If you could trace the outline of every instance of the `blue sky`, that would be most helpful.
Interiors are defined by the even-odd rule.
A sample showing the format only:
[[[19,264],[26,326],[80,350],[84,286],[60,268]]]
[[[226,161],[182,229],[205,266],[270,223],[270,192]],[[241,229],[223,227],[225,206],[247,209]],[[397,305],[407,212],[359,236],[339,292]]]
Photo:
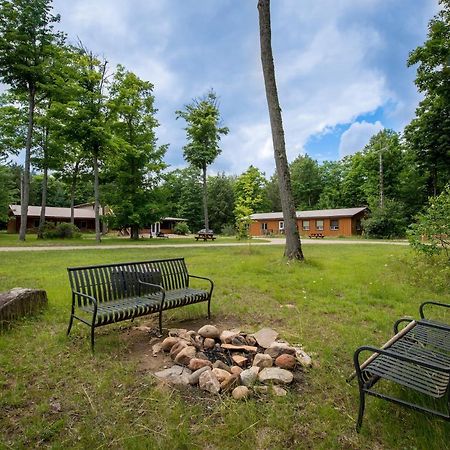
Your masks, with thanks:
[[[183,167],[182,147],[185,143],[184,122],[175,118],[175,111],[212,88],[219,96],[224,125],[229,126],[230,132],[221,142],[222,153],[211,168],[211,173],[221,171],[231,174],[240,174],[252,163],[271,176],[274,170],[272,143],[260,60],[257,0],[54,0],[54,10],[62,16],[60,27],[73,43],[79,38],[86,47],[109,60],[111,69],[119,62],[142,78],[153,83],[160,126],[158,132],[159,142],[171,144],[165,159],[174,168]],[[333,160],[362,149],[372,134],[385,127],[400,131],[414,116],[415,109],[421,98],[414,85],[415,68],[406,68],[407,54],[426,39],[427,24],[438,9],[438,0],[272,0],[272,41],[289,161],[306,152],[318,161]]]

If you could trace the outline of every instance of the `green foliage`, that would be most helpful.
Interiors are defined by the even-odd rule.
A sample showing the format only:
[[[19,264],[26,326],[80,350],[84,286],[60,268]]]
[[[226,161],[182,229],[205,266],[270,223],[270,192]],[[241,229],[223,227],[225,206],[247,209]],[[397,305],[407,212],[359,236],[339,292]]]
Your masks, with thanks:
[[[251,210],[251,212],[264,212],[264,199],[266,180],[263,172],[262,172],[257,168],[251,165],[246,171],[239,176],[237,178],[234,186],[236,202]]]
[[[219,233],[225,236],[233,236],[236,234],[236,230],[235,226],[231,224],[226,224],[228,225],[224,225]]]
[[[444,253],[450,262],[450,183],[439,196],[430,198],[428,207],[424,213],[419,215],[416,223],[411,226],[411,230],[408,234],[411,245],[417,252],[430,255]]]
[[[249,239],[249,227],[253,220],[249,216],[253,213],[252,209],[245,205],[245,201],[242,197],[238,197],[234,211],[236,219],[236,231],[238,239]]]
[[[155,131],[158,124],[155,118],[154,99],[152,92],[153,87],[151,83],[141,80],[133,73],[125,70],[123,66],[118,66],[110,89],[110,99],[108,104],[110,127],[112,135],[112,143],[118,150],[109,156],[107,168],[107,177],[111,186],[105,197],[113,212],[112,223],[116,228],[131,227],[131,238],[138,238],[138,230],[143,227],[159,220],[163,214],[163,201],[159,187],[162,171],[166,166],[163,161],[163,157],[166,151],[166,146],[157,147]]]
[[[300,155],[290,165],[292,191],[296,208],[302,210],[310,210],[315,208],[318,202],[321,192],[323,188],[319,166],[317,162],[307,155],[304,156]]]
[[[210,224],[210,228],[214,230],[221,230],[224,226],[233,224],[235,219],[233,211],[234,207],[234,178],[227,176],[223,173],[217,175],[208,177],[208,211]]]
[[[186,235],[191,233],[189,227],[186,222],[179,222],[175,225],[174,229],[174,233],[178,235]]]
[[[408,61],[408,66],[418,64],[415,82],[419,90],[425,94],[425,98],[421,101],[416,111],[416,116],[405,129],[405,136],[408,143],[417,154],[419,163],[429,178],[429,193],[436,196],[444,187],[450,176],[450,65],[450,0],[440,0],[441,9],[434,18],[430,21],[428,29],[428,37],[424,44],[411,52]]]
[[[43,231],[43,239],[70,239],[77,238],[81,237],[81,232],[76,226],[69,223],[64,222],[57,225],[48,222],[44,224]]]
[[[185,109],[176,111],[177,118],[183,118],[187,124],[186,130],[188,144],[183,148],[185,160],[198,169],[202,169],[213,163],[221,151],[219,145],[221,135],[226,135],[229,131],[227,127],[220,127],[221,120],[217,97],[214,91],[210,90],[203,98],[194,99],[192,103],[185,106]]]
[[[14,181],[13,174],[9,167],[0,165],[0,222],[5,222],[8,220],[8,216],[9,204],[13,204],[16,196],[18,195],[18,190],[15,186]]]
[[[187,124],[186,130],[188,144],[183,147],[184,157],[186,161],[194,167],[202,171],[203,195],[204,228],[210,229],[208,211],[207,188],[207,178],[206,176],[207,166],[213,163],[221,151],[219,144],[222,135],[228,134],[229,128],[220,126],[221,120],[217,97],[212,89],[202,98],[194,99],[192,103],[185,106],[184,110],[176,111],[177,118],[183,118]]]
[[[373,208],[369,218],[363,220],[363,227],[365,235],[369,238],[389,238],[404,237],[407,225],[404,212],[404,208],[402,204],[392,200],[386,199],[384,207],[378,207]]]

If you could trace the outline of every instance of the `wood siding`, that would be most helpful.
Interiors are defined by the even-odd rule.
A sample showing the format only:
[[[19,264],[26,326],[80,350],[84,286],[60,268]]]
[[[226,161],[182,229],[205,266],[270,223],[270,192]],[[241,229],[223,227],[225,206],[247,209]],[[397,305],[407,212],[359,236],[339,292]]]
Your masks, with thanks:
[[[330,217],[321,219],[313,218],[307,218],[297,219],[297,226],[301,236],[306,237],[312,233],[320,233],[326,236],[332,237],[347,236],[345,237],[361,234],[361,228],[359,224],[364,214],[360,214],[352,217],[342,217],[336,218]],[[250,226],[250,235],[254,236],[258,236],[283,234],[284,230],[280,230],[279,225],[280,220],[276,219],[269,219],[267,220],[259,219],[252,222]],[[305,230],[303,227],[303,221],[309,221],[309,230]],[[331,229],[331,225],[332,221],[337,221],[338,229]],[[318,228],[318,221],[323,221],[323,229]],[[264,229],[262,224],[266,224]]]

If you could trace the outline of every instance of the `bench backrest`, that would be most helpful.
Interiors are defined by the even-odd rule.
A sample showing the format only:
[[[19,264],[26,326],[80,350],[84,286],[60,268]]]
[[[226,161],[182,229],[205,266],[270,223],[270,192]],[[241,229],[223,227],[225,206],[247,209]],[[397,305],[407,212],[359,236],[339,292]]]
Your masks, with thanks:
[[[106,302],[139,295],[139,280],[146,282],[163,286],[167,290],[181,289],[188,287],[189,281],[188,273],[184,258],[169,259],[139,262],[108,264],[94,266],[76,267],[68,268],[69,279],[72,291],[88,295],[96,298],[98,302]],[[78,306],[84,306],[90,303],[88,299],[74,293]],[[142,288],[142,292],[148,292],[147,288]]]

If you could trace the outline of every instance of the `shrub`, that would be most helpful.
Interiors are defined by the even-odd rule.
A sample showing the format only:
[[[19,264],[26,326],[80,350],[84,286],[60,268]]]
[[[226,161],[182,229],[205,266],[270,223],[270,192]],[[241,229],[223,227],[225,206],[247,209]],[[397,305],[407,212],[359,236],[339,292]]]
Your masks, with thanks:
[[[233,236],[236,234],[236,230],[234,226],[231,224],[226,224],[222,227],[221,232],[221,234],[225,236]]]
[[[178,235],[183,235],[190,234],[190,230],[186,222],[178,222],[174,227],[174,233]]]
[[[369,218],[363,220],[363,226],[366,236],[370,238],[392,238],[405,236],[407,224],[405,216],[403,204],[386,198],[384,208],[378,207],[373,209]]]
[[[411,246],[417,251],[424,254],[433,255],[441,253],[445,253],[448,260],[450,260],[450,183],[439,196],[430,198],[428,207],[424,213],[418,216],[417,223],[412,225],[408,235]]]
[[[66,239],[77,238],[81,236],[81,232],[76,226],[69,223],[61,223],[55,226],[53,223],[45,223],[44,228],[43,235],[44,239],[52,239],[59,238]]]

